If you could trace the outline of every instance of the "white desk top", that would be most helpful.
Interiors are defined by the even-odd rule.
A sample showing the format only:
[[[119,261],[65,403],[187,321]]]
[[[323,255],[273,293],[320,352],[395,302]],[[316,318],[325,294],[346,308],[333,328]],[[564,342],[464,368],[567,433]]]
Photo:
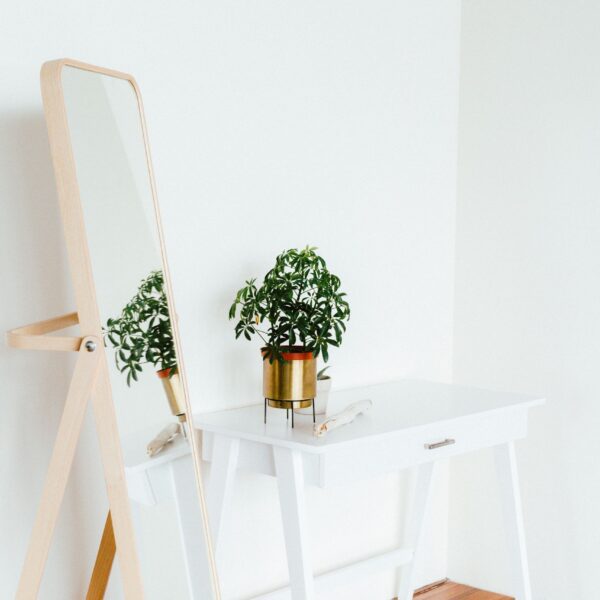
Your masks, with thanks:
[[[295,428],[291,429],[291,419],[287,422],[285,410],[268,408],[267,425],[263,423],[264,404],[216,412],[194,414],[194,426],[202,430],[259,442],[299,449],[305,452],[320,453],[341,445],[369,438],[379,438],[405,430],[418,429],[436,423],[449,421],[483,413],[508,410],[520,407],[525,409],[545,403],[541,397],[499,392],[453,385],[413,380],[404,380],[333,392],[328,403],[335,405],[335,412],[358,400],[371,399],[374,405],[367,413],[360,415],[351,423],[318,438],[313,435],[312,415],[295,415]]]

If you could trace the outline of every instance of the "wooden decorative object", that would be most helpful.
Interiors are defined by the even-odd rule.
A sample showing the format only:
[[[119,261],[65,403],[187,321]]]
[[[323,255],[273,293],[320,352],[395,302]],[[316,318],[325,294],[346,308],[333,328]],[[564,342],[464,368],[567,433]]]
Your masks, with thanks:
[[[146,130],[139,88],[132,76],[68,59],[62,59],[44,63],[41,72],[41,88],[70,269],[78,311],[15,329],[7,333],[7,343],[15,348],[40,350],[77,352],[77,359],[29,544],[16,595],[17,600],[33,600],[37,597],[53,533],[69,476],[88,400],[91,396],[110,510],[87,598],[103,598],[116,547],[126,600],[141,600],[144,596],[139,562],[136,549],[121,447],[113,401],[90,257],[61,80],[63,68],[67,66],[126,80],[131,84],[135,92],[141,119],[151,190],[158,222],[158,231],[163,260],[163,269],[171,316],[175,315]],[[195,439],[190,436],[198,494],[209,559],[214,599],[219,600],[220,595],[210,537],[200,469],[200,452]],[[171,318],[185,393],[185,410],[191,415],[176,319]],[[46,334],[79,324],[81,332],[77,337],[59,337]]]

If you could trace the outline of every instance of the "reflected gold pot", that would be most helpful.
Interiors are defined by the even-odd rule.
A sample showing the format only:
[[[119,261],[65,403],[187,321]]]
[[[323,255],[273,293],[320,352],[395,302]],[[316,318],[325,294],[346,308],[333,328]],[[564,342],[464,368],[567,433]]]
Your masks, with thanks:
[[[184,392],[182,383],[178,373],[171,374],[172,368],[167,368],[157,372],[157,376],[161,379],[162,385],[167,397],[170,409],[173,415],[177,417],[180,422],[186,422]]]
[[[283,363],[275,359],[271,363],[269,358],[265,358],[266,348],[262,348],[263,362],[263,396],[268,402],[269,406],[276,408],[303,408],[310,407],[316,395],[316,387],[317,361],[311,352],[306,352],[304,348],[299,346],[294,346],[283,349]]]

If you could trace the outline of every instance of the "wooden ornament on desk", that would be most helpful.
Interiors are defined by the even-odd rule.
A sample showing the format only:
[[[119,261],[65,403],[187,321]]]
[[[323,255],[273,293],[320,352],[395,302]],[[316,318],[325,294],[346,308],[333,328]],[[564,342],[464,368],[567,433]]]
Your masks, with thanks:
[[[183,426],[178,423],[171,423],[162,429],[147,445],[147,452],[148,456],[152,457],[158,454],[169,444],[175,440],[178,436],[182,434],[182,430]]]
[[[327,418],[322,422],[314,425],[313,431],[315,436],[320,437],[324,435],[328,432],[339,427],[352,423],[358,415],[368,410],[374,405],[371,399],[365,399],[351,404],[343,410]]]

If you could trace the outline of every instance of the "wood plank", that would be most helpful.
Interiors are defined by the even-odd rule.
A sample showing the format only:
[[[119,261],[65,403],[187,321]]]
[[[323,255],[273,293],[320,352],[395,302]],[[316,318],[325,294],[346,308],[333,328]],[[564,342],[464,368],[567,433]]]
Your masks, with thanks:
[[[13,329],[7,332],[6,339],[9,346],[20,349],[48,350],[63,351],[78,351],[82,342],[82,337],[68,337],[48,336],[47,334],[79,324],[78,314],[74,312]]]
[[[109,510],[107,517],[102,537],[91,579],[86,597],[86,600],[102,600],[105,594],[113,564],[116,548],[110,511]]]
[[[128,495],[121,447],[107,364],[105,355],[101,361],[99,377],[92,395],[92,405],[110,510],[112,527],[115,540],[125,600],[138,600],[144,597],[142,581],[131,511],[131,506]]]
[[[60,422],[45,481],[41,499],[36,516],[20,578],[16,595],[17,600],[29,600],[37,598],[49,550],[74,458],[90,393],[94,386],[99,374],[99,352],[89,352],[82,346],[78,355]],[[91,340],[98,346],[102,343],[99,338],[91,336],[84,338],[84,343]]]
[[[430,585],[421,591],[417,591],[414,596],[414,600],[514,600],[513,598],[503,595],[470,587],[465,585],[448,581],[432,587]]]

